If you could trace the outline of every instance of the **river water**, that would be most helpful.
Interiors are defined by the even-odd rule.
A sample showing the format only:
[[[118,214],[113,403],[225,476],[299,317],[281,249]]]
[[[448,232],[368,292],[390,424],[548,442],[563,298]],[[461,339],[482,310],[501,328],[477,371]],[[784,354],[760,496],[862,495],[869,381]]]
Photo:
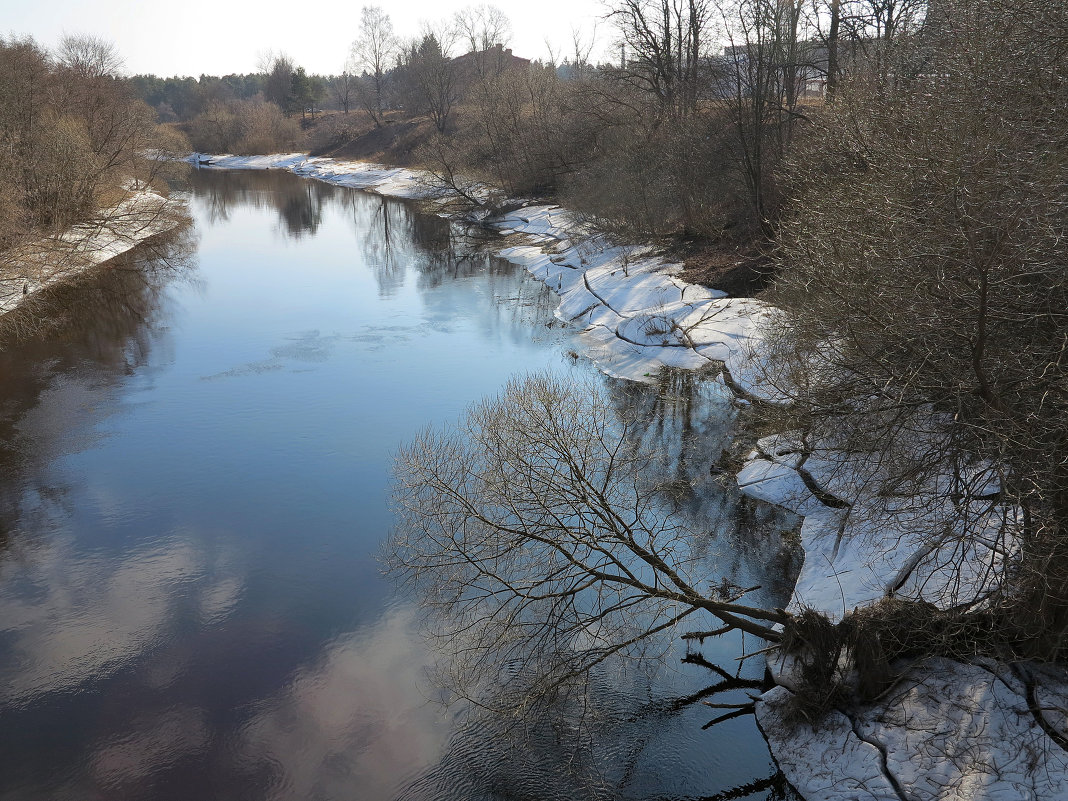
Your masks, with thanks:
[[[717,713],[696,696],[718,678],[703,666],[681,663],[679,648],[656,670],[589,690],[598,715],[562,709],[558,720],[529,721],[523,737],[433,704],[425,668],[433,661],[418,627],[417,602],[381,573],[378,553],[390,527],[389,476],[393,450],[428,425],[451,422],[473,401],[498,391],[512,374],[533,371],[593,373],[574,352],[571,332],[552,319],[555,297],[521,270],[492,257],[479,239],[403,203],[276,173],[196,172],[189,180],[193,228],[60,295],[63,325],[0,351],[0,799],[378,799],[773,798],[784,797],[765,745],[749,715],[703,730]],[[750,600],[778,605],[788,596],[791,559],[777,533],[783,521],[748,509],[708,469],[730,435],[731,407],[711,384],[676,375],[654,388],[601,379],[612,402],[644,416],[644,436],[678,451],[677,477],[696,487],[687,509],[709,530],[710,578],[764,586]],[[759,679],[759,658],[739,663],[740,638],[704,643],[703,656]]]

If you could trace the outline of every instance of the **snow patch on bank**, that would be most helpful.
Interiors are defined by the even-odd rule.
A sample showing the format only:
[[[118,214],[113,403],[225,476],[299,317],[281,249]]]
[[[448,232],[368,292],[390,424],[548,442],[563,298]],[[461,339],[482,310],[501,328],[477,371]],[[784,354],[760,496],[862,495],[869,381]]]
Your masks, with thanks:
[[[967,664],[944,659],[933,659],[911,668],[890,695],[876,704],[831,713],[816,727],[791,721],[789,713],[790,690],[780,686],[764,694],[757,702],[757,716],[773,753],[791,783],[807,800],[866,799],[962,801],[1051,801],[1068,798],[1068,754],[1057,740],[1066,741],[1065,708],[1068,686],[1062,675],[1031,668],[1012,669],[985,662]],[[1028,697],[1044,700],[1029,705]]]
[[[1068,680],[1062,670],[933,659],[911,666],[891,692],[874,704],[835,710],[817,723],[791,721],[789,712],[796,675],[793,658],[777,656],[768,662],[777,687],[760,697],[755,712],[774,756],[790,783],[810,801],[852,801],[863,798],[897,801],[1056,800],[1068,798],[1068,754],[1064,751]],[[967,478],[969,502],[959,495],[959,481],[948,470],[917,485],[905,498],[880,496],[881,460],[827,443],[815,444],[782,434],[760,439],[736,478],[742,492],[805,516],[800,532],[805,558],[789,607],[795,613],[806,607],[826,613],[833,620],[887,597],[924,600],[944,609],[979,598],[996,588],[1004,564],[1019,548],[1011,536],[1019,522],[1015,508],[982,497],[997,491],[996,473],[989,465],[974,466]]]
[[[790,783],[809,801],[936,801],[1057,801],[1068,798],[1068,679],[1062,670],[933,659],[911,666],[889,694],[872,704],[834,710],[816,723],[791,720],[792,688],[797,677],[793,658],[778,656],[768,661],[777,686],[757,700],[756,715],[773,755]],[[956,508],[942,484],[949,476],[936,476],[909,497],[889,502],[869,489],[878,485],[878,460],[799,442],[795,437],[777,435],[760,440],[736,479],[742,492],[805,515],[800,534],[805,559],[788,608],[795,613],[806,607],[822,611],[834,620],[889,596],[925,600],[945,609],[995,589],[1001,566],[1019,547],[1011,538],[1016,511],[1004,505],[976,500],[963,516],[971,519],[968,532],[960,531],[961,508]],[[978,469],[973,477],[973,498],[994,488],[988,470]]]
[[[1009,538],[1016,511],[1011,507],[978,499],[964,515],[959,498],[946,486],[954,479],[949,475],[935,476],[907,497],[889,500],[879,495],[881,462],[867,454],[852,454],[827,444],[818,448],[783,434],[760,439],[736,479],[744,494],[788,509],[805,517],[800,531],[805,558],[789,609],[796,612],[805,607],[818,609],[837,621],[854,608],[866,606],[888,596],[929,602],[944,609],[979,598],[995,589],[1000,571],[992,568],[1010,558],[1019,545]],[[983,496],[990,486],[975,487],[975,481],[991,481],[977,470],[971,496]],[[968,532],[961,530],[960,519],[969,520]],[[825,497],[818,498],[813,487]]]
[[[754,299],[728,299],[724,293],[688,284],[674,277],[681,267],[649,254],[646,249],[613,246],[597,236],[570,245],[572,228],[554,228],[544,221],[556,208],[546,207],[526,225],[505,217],[509,231],[553,237],[564,246],[549,255],[544,245],[517,246],[500,251],[503,258],[521,265],[562,297],[556,315],[560,320],[579,327],[585,351],[603,371],[617,377],[649,382],[663,366],[694,370],[718,362],[740,371],[759,341],[759,326],[769,307]]]
[[[606,374],[649,383],[663,367],[694,369],[711,364],[726,364],[737,382],[755,395],[763,391],[758,381],[760,326],[772,312],[768,305],[755,299],[730,299],[725,293],[685,283],[676,277],[683,267],[655,255],[648,247],[616,246],[587,228],[578,216],[556,205],[530,205],[482,221],[505,234],[521,235],[528,243],[503,249],[500,256],[522,266],[561,296],[556,318],[581,328],[580,338],[586,353]],[[444,194],[425,173],[409,169],[291,154],[263,156],[209,156],[195,154],[188,160],[202,167],[226,169],[281,169],[336,185],[376,192],[390,197],[441,200]],[[488,187],[474,184],[464,189],[486,200],[493,193]]]
[[[0,314],[10,312],[35,293],[48,286],[69,280],[84,271],[124,253],[153,236],[170,230],[178,225],[178,217],[171,212],[174,202],[146,188],[130,183],[126,188],[130,194],[119,203],[98,213],[93,220],[72,227],[60,235],[47,238],[16,248],[3,267],[3,277],[0,281]]]

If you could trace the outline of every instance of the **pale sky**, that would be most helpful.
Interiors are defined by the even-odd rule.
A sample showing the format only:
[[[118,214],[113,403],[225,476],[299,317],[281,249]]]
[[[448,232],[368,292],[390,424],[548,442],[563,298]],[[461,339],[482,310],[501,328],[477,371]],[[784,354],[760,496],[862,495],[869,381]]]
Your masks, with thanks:
[[[154,73],[161,76],[242,73],[255,71],[261,50],[282,50],[311,73],[340,73],[357,30],[362,1],[310,0],[297,1],[193,0],[0,0],[0,34],[31,35],[45,47],[53,47],[64,33],[90,34],[113,41],[126,62],[126,73]],[[513,31],[511,45],[516,55],[532,58],[547,58],[546,38],[562,56],[572,52],[572,27],[577,27],[589,36],[597,25],[600,44],[594,56],[606,54],[613,32],[601,18],[606,7],[601,0],[497,0],[495,4],[511,19]],[[411,38],[419,31],[419,21],[445,18],[461,7],[478,4],[467,0],[380,0],[376,3],[391,16],[397,34]]]

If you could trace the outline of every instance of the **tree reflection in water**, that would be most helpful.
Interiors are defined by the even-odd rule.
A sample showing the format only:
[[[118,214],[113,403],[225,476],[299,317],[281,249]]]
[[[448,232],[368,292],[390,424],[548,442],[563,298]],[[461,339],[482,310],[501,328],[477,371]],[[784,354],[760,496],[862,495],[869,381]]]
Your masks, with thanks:
[[[4,375],[4,395],[0,410],[0,495],[0,546],[5,544],[13,523],[24,516],[26,499],[47,496],[55,503],[61,500],[65,492],[54,484],[27,486],[28,475],[40,480],[48,473],[40,468],[54,457],[50,443],[69,436],[88,410],[115,408],[112,399],[125,377],[146,366],[160,335],[160,297],[166,286],[177,280],[194,280],[197,240],[192,226],[185,226],[154,238],[117,258],[89,270],[74,281],[42,290],[14,311],[0,318],[0,375]],[[88,375],[79,409],[50,410],[43,398],[61,376],[77,377],[81,373]]]
[[[189,172],[189,189],[206,207],[209,220],[216,223],[229,220],[233,209],[248,206],[261,209],[272,209],[278,214],[281,230],[288,236],[298,239],[307,234],[316,234],[323,220],[324,205],[345,191],[324,182],[300,179],[285,171],[227,171],[226,180],[219,180],[218,170],[194,169]]]
[[[505,614],[512,626],[536,630],[528,650],[517,637],[505,636],[501,648],[509,661],[491,668],[477,688],[469,685],[466,667],[455,690],[466,698],[465,724],[459,727],[443,760],[409,787],[403,797],[422,800],[478,797],[548,799],[591,798],[706,798],[789,798],[785,783],[777,772],[756,781],[749,779],[771,760],[750,723],[739,739],[750,739],[737,755],[745,768],[704,750],[724,746],[725,738],[701,741],[700,731],[752,713],[751,694],[765,686],[761,659],[736,661],[736,655],[761,648],[736,631],[705,644],[701,633],[680,627],[667,634],[635,617],[645,614],[637,605],[626,605],[635,627],[651,631],[636,660],[595,658],[592,669],[574,670],[560,679],[542,675],[574,648],[575,623],[550,592],[572,586],[560,566],[561,586],[536,583],[525,571],[538,571],[542,554],[534,544],[530,556],[494,556],[495,539],[487,545],[501,582],[546,598],[551,623],[539,625],[523,616],[538,611],[525,600]],[[749,511],[733,487],[719,485],[712,468],[729,441],[734,411],[720,385],[690,373],[666,372],[657,387],[606,379],[604,396],[625,430],[631,452],[615,451],[614,463],[637,459],[648,465],[642,479],[664,495],[663,502],[693,532],[702,532],[678,559],[706,566],[708,584],[755,588],[746,603],[765,608],[780,606],[788,596],[798,560],[780,535],[794,520],[771,509]],[[453,655],[464,665],[490,664],[495,641],[490,610],[470,607],[458,596],[460,639],[479,654],[453,654],[451,637],[443,643],[443,673],[449,675]],[[442,558],[439,588],[429,561],[416,582],[446,615],[465,573],[451,558]],[[606,599],[596,601],[568,591],[577,619],[606,626],[608,643],[616,642],[608,612],[617,604],[611,589],[603,589]],[[512,455],[508,434],[494,430],[487,438]],[[572,509],[562,500],[546,504],[568,520]],[[483,501],[473,480],[464,490],[479,509]],[[575,457],[598,483],[602,473],[584,461],[582,449]],[[435,517],[432,528],[441,523],[443,541],[449,542],[449,523]],[[471,599],[491,590],[474,579]],[[476,522],[459,537],[486,534]],[[488,482],[497,487],[495,468],[484,466]],[[522,530],[529,518],[517,511],[514,526]],[[525,510],[528,498],[518,492],[514,505]],[[507,391],[508,401],[522,406],[524,400]],[[401,487],[408,487],[407,467],[402,468]],[[491,413],[475,407],[480,423]],[[405,450],[399,460],[406,467],[411,457]],[[643,461],[642,453],[666,457]],[[529,481],[541,488],[541,475]],[[423,442],[412,447],[421,454]]]

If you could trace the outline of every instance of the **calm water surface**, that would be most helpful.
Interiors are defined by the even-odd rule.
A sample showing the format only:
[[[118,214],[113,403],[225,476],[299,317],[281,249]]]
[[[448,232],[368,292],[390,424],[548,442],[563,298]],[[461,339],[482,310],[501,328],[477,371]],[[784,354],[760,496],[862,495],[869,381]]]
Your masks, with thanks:
[[[388,799],[398,796],[447,799],[706,798],[773,775],[768,753],[750,717],[702,731],[716,712],[687,698],[717,680],[707,669],[672,661],[655,675],[597,688],[601,713],[593,722],[530,721],[524,738],[481,726],[473,730],[425,699],[434,693],[423,678],[430,657],[419,634],[413,603],[380,574],[377,552],[389,529],[388,486],[392,451],[428,424],[448,422],[517,372],[590,370],[572,358],[568,332],[553,324],[554,297],[521,271],[486,255],[444,221],[415,214],[408,205],[279,174],[201,173],[192,176],[193,231],[70,293],[65,327],[0,354],[0,799]],[[645,415],[645,436],[672,446],[689,433],[700,446],[679,454],[679,477],[700,484],[689,512],[706,521],[716,574],[767,587],[758,601],[781,603],[788,563],[769,522],[740,514],[736,497],[718,489],[707,469],[728,435],[729,408],[709,386],[681,377],[651,389],[604,380],[612,402]],[[703,654],[733,666],[741,644],[707,643]],[[782,797],[761,784],[747,798]],[[760,675],[753,659],[742,670]]]

